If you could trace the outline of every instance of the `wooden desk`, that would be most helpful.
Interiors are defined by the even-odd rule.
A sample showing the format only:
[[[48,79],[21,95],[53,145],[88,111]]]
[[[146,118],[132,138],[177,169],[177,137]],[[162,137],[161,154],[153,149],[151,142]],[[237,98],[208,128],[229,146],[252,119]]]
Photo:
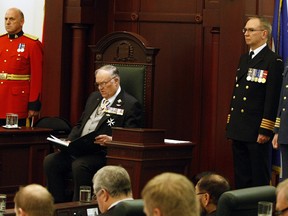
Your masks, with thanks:
[[[15,193],[21,185],[26,185],[32,183],[37,183],[42,185],[46,184],[45,183],[43,168],[43,160],[46,155],[51,152],[51,148],[45,138],[51,133],[52,129],[36,128],[29,128],[23,127],[20,129],[6,129],[0,126],[0,193],[7,194],[7,208],[11,208],[14,206],[13,201]]]
[[[154,176],[163,172],[175,172],[188,176],[189,174],[192,157],[192,151],[195,144],[188,142],[184,144],[164,144],[164,134],[162,130],[152,129],[131,129],[115,128],[113,131],[113,141],[108,143],[107,144],[107,165],[120,165],[126,169],[130,176],[132,185],[133,195],[135,199],[141,198],[141,192],[146,183]]]
[[[89,203],[74,202],[60,203],[54,205],[55,209],[55,216],[88,216],[87,213],[87,209],[90,210],[97,208],[98,206],[96,201],[93,201]],[[12,209],[7,209],[6,210],[3,215],[6,216],[15,216],[14,208]]]

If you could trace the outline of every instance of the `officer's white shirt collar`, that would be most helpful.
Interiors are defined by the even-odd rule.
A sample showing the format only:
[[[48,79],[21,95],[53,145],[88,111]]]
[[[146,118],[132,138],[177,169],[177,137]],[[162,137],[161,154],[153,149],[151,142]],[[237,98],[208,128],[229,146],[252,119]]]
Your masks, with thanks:
[[[265,43],[263,45],[259,47],[254,50],[250,49],[249,52],[249,54],[252,50],[254,53],[252,56],[253,59],[266,45],[267,47],[267,44]]]

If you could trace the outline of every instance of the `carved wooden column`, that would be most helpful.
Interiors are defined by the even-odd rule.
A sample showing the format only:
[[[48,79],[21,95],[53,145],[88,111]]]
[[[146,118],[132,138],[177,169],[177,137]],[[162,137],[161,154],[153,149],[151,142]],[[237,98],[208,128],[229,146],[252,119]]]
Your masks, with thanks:
[[[87,26],[77,24],[79,25],[73,25],[72,28],[73,32],[72,35],[72,59],[71,64],[72,62],[71,69],[71,90],[70,99],[71,103],[70,110],[70,122],[73,124],[77,122],[83,110],[83,105],[85,102],[83,100],[85,77],[86,77],[84,73],[85,63],[85,50],[87,46],[85,42],[87,27]]]
[[[86,95],[85,90],[85,85],[87,82],[87,45],[88,47],[87,40],[88,36],[89,24],[93,24],[93,18],[95,11],[95,0],[68,0],[65,2],[64,17],[65,24],[68,24],[72,31],[71,42],[72,51],[71,56],[71,69],[70,73],[71,81],[70,93],[68,98],[70,97],[70,116],[69,120],[73,126],[79,119],[84,107],[86,97],[82,95]]]

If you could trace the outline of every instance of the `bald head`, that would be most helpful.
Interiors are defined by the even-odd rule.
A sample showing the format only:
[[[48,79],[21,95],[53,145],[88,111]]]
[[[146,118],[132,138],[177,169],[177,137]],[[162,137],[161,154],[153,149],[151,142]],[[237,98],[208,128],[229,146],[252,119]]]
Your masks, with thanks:
[[[30,184],[30,185],[23,187],[21,187],[14,197],[15,209],[16,215],[23,215],[23,212],[24,213],[29,216],[52,216],[54,212],[54,201],[52,196],[45,187],[42,186],[37,184]]]
[[[16,34],[20,32],[21,31],[24,24],[24,15],[22,11],[20,9],[16,8],[11,8],[7,10],[5,14],[5,27],[6,31],[10,34]]]

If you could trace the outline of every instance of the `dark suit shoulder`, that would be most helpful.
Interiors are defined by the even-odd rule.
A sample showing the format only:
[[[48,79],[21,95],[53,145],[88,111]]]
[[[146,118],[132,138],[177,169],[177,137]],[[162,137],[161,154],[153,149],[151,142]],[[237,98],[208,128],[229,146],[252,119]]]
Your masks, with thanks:
[[[276,59],[276,61],[280,61],[283,62],[282,58],[276,53],[273,51],[267,46],[261,50],[259,54],[261,55],[263,53],[264,56],[268,58],[273,59],[273,60]]]
[[[115,210],[115,206],[113,206],[113,207],[109,209],[109,210],[104,213],[99,214],[99,216],[114,216],[118,215],[116,211]]]
[[[99,100],[102,99],[102,96],[99,91],[95,91],[93,92],[89,95],[86,103],[88,104],[89,103],[93,101],[95,102],[95,100]]]

